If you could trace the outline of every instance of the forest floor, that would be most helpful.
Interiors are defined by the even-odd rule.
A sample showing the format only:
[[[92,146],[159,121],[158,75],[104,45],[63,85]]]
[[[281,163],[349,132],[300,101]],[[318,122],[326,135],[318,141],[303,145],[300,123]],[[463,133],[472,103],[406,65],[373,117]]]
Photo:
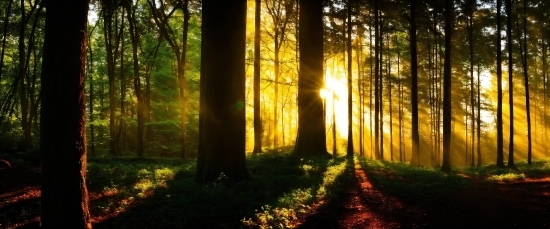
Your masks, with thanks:
[[[460,228],[550,228],[550,178],[527,179],[507,183],[474,181],[463,190],[424,196],[425,200],[417,197],[405,198],[389,194],[385,192],[383,187],[378,187],[370,181],[360,163],[355,161],[353,169],[349,171],[352,181],[347,184],[346,194],[339,198],[330,200],[324,205],[316,209],[302,218],[299,228]]]
[[[511,182],[489,182],[475,179],[463,188],[454,191],[436,192],[417,195],[415,190],[411,190],[411,195],[400,196],[390,187],[382,183],[372,182],[371,171],[365,168],[365,164],[353,159],[348,165],[345,173],[351,177],[341,184],[341,194],[312,205],[311,211],[299,215],[297,228],[550,228],[550,178],[524,179]],[[38,228],[40,204],[40,167],[24,166],[14,166],[10,168],[0,168],[0,228]],[[103,218],[113,217],[105,215],[92,215],[93,221],[97,223]],[[90,192],[90,199],[93,205],[96,196],[101,196],[100,193]],[[381,172],[382,176],[391,177],[397,174]],[[416,182],[411,180],[405,182]]]

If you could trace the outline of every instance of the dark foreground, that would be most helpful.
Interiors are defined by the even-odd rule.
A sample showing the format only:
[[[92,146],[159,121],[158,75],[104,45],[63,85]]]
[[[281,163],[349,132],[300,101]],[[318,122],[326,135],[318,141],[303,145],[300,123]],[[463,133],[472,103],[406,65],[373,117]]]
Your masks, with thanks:
[[[464,188],[453,192],[422,195],[411,198],[405,198],[392,194],[392,191],[373,182],[358,162],[350,162],[346,172],[351,178],[342,184],[343,193],[337,197],[315,204],[311,212],[299,216],[298,228],[550,228],[550,178],[532,179],[503,183],[474,180]],[[0,168],[0,228],[39,228],[40,171],[39,167],[19,167],[15,166],[10,168]],[[93,215],[94,226],[104,227],[101,222],[105,215]],[[90,192],[92,202],[95,194]]]

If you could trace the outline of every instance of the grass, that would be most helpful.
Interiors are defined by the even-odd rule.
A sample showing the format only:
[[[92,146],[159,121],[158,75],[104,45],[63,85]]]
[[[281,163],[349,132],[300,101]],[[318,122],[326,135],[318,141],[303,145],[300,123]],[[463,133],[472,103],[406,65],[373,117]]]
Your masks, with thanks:
[[[221,177],[217,181],[207,185],[195,182],[196,161],[187,161],[172,159],[110,158],[102,159],[90,159],[88,167],[88,185],[90,193],[100,193],[99,197],[91,201],[91,214],[101,221],[94,224],[94,228],[215,228],[270,227],[274,228],[293,227],[298,214],[309,210],[311,204],[339,194],[338,177],[342,176],[346,165],[345,158],[328,159],[318,158],[298,158],[288,154],[248,156],[247,167],[253,179],[232,183]]]
[[[405,200],[414,201],[439,201],[447,198],[452,197],[452,193],[459,192],[465,189],[473,182],[490,182],[503,183],[520,182],[529,179],[538,179],[550,177],[550,160],[539,160],[535,161],[530,165],[523,161],[516,163],[517,170],[506,168],[498,168],[493,164],[477,167],[454,167],[450,173],[441,172],[439,168],[415,167],[411,166],[407,163],[382,161],[359,158],[359,161],[374,185],[390,195],[397,196]]]

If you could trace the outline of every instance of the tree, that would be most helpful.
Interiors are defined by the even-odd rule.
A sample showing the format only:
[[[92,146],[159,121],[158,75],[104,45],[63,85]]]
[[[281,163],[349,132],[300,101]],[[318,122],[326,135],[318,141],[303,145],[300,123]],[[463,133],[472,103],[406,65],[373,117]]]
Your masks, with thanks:
[[[86,184],[86,142],[85,119],[85,71],[88,0],[61,0],[59,1],[47,1],[44,53],[44,59],[42,69],[43,73],[41,83],[42,87],[41,130],[42,172],[41,213],[41,227],[46,228],[92,228],[88,208],[88,196]]]
[[[202,5],[202,30],[200,112],[199,123],[199,153],[197,163],[197,180],[207,182],[214,181],[223,175],[235,181],[243,180],[249,176],[245,164],[245,60],[246,16],[246,0],[223,1],[203,0]]]
[[[451,169],[450,163],[451,137],[451,118],[452,120],[451,111],[451,51],[452,21],[453,12],[454,8],[454,0],[452,1],[445,1],[445,57],[444,66],[444,84],[443,88],[444,92],[443,109],[443,161],[441,170],[447,172]]]
[[[188,8],[189,0],[178,1],[175,6],[169,6],[163,1],[158,1],[159,5],[157,9],[157,1],[151,0],[147,0],[150,7],[154,21],[162,36],[166,40],[173,51],[176,58],[180,108],[180,126],[181,130],[180,141],[181,146],[180,155],[182,158],[186,158],[186,146],[185,139],[186,127],[185,122],[187,113],[186,108],[185,92],[186,82],[185,68],[186,62],[188,30],[190,14]],[[181,35],[176,33],[174,29],[170,27],[169,22],[170,19],[176,10],[182,8],[184,15],[183,28],[181,44],[178,43],[178,38]],[[167,13],[166,14],[167,9],[172,9]]]
[[[324,119],[322,98],[320,96],[320,90],[323,85],[323,25],[322,14],[323,10],[322,1],[314,0],[300,0],[299,5],[299,30],[300,34],[299,39],[299,53],[300,59],[299,68],[298,91],[298,134],[294,154],[299,155],[317,155],[322,156],[329,155],[326,148],[326,136]]]
[[[507,25],[506,32],[507,36],[508,58],[508,73],[509,97],[509,101],[510,131],[508,159],[508,167],[515,169],[514,156],[514,112],[513,91],[514,87],[513,86],[513,62],[512,39],[512,5],[511,0],[505,0],[505,6],[507,17]]]
[[[419,148],[420,143],[418,123],[419,122],[418,117],[418,64],[417,55],[416,20],[416,0],[410,0],[410,12],[411,16],[410,29],[410,41],[411,63],[410,67],[411,69],[411,122],[412,151],[411,164],[416,165],[420,165],[420,152]]]
[[[503,99],[502,76],[502,57],[501,38],[500,31],[502,30],[501,25],[501,0],[496,0],[497,4],[497,11],[496,20],[497,18],[496,45],[497,53],[496,60],[497,88],[498,99],[497,104],[497,159],[496,163],[497,167],[501,168],[505,167],[504,164],[504,154],[503,150],[504,146],[503,139]]]
[[[262,127],[261,112],[260,89],[260,57],[261,59],[260,50],[260,43],[261,33],[260,29],[261,15],[261,0],[255,0],[255,25],[254,48],[254,97],[254,148],[253,153],[255,154],[262,153]]]
[[[348,99],[348,133],[347,152],[347,156],[353,156],[354,152],[353,141],[353,108],[352,103],[353,105],[352,96],[353,93],[352,88],[352,45],[351,41],[352,41],[351,37],[352,31],[351,15],[352,11],[351,0],[347,0],[347,56],[348,60],[347,77]]]
[[[134,78],[134,89],[137,100],[137,146],[137,156],[143,156],[144,152],[143,134],[144,130],[144,120],[143,116],[144,110],[144,103],[141,91],[141,83],[139,73],[140,69],[139,64],[138,50],[139,38],[139,34],[137,26],[137,22],[135,13],[137,6],[131,6],[133,5],[131,1],[124,1],[124,7],[126,8],[129,25],[131,42],[132,44],[133,70]]]

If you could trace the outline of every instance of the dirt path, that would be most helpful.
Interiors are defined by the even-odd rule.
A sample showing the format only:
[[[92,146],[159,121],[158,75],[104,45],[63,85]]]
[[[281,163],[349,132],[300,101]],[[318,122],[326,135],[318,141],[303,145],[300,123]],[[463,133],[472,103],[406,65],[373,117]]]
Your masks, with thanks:
[[[319,207],[312,213],[303,218],[299,228],[457,228],[550,228],[550,180],[529,181],[511,184],[503,184],[475,182],[461,192],[437,197],[424,196],[431,201],[410,201],[406,202],[397,197],[388,195],[373,185],[359,164],[355,162],[353,169],[348,168],[348,173],[352,177],[347,190],[343,196],[329,201],[324,205]]]

